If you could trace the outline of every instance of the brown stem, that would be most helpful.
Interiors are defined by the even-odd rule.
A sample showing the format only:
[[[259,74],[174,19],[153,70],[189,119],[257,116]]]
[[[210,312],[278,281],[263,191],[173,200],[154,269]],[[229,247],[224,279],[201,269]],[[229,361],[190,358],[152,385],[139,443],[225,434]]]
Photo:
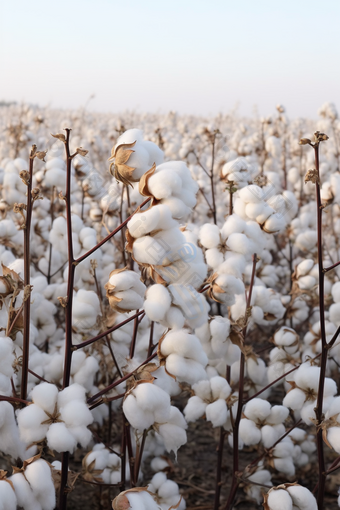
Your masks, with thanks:
[[[66,196],[65,194],[66,208],[67,238],[68,252],[68,272],[67,295],[67,301],[65,311],[65,351],[64,362],[63,389],[69,386],[70,378],[72,355],[72,312],[75,268],[73,251],[72,232],[71,205],[71,173],[72,157],[70,153],[69,142],[71,129],[66,128],[66,139],[65,143],[66,163],[67,172],[66,181]],[[67,482],[69,458],[69,452],[62,452],[62,459],[61,479],[59,499],[59,510],[66,510],[67,500]]]
[[[30,237],[33,201],[32,200],[32,190],[33,170],[35,146],[33,146],[29,159],[29,179],[27,183],[27,194],[26,215],[26,219],[24,231],[24,285],[26,289],[30,284]],[[23,344],[22,367],[21,392],[20,391],[21,399],[25,400],[27,396],[28,370],[29,360],[29,350],[30,328],[30,310],[31,300],[29,295],[24,303],[23,312],[24,325],[23,334]]]
[[[135,213],[139,212],[142,207],[148,203],[151,199],[151,197],[149,197],[140,204],[136,210],[120,225],[113,231],[95,246],[92,248],[87,252],[81,256],[77,258],[74,262],[74,264],[78,264],[87,258],[104,244],[123,228],[130,220]]]
[[[320,323],[321,340],[322,344],[320,371],[320,375],[317,402],[315,410],[317,425],[317,433],[316,437],[317,443],[319,474],[319,479],[318,496],[317,501],[319,510],[323,510],[323,503],[325,488],[326,477],[325,470],[325,460],[324,456],[322,431],[321,426],[323,419],[323,406],[324,386],[328,353],[326,337],[325,322],[324,284],[323,258],[322,245],[322,210],[320,187],[319,156],[319,142],[314,145],[315,162],[318,178],[316,186],[317,220],[317,242],[318,258],[319,280],[319,301]]]
[[[134,319],[145,312],[142,310],[127,319],[103,332],[94,337],[79,344],[74,345],[72,346],[72,350],[77,350],[79,349],[87,346],[102,338],[123,326],[124,325],[130,322]]]
[[[220,436],[219,443],[217,447],[217,463],[216,478],[215,491],[214,510],[218,510],[219,508],[220,503],[221,485],[222,469],[223,451],[225,435],[226,433],[222,426],[221,428],[220,426]]]
[[[135,319],[134,323],[134,327],[132,339],[130,347],[130,358],[131,360],[134,356],[136,342],[138,329],[139,324],[138,317],[138,315]],[[137,309],[136,314],[138,314],[139,310],[138,311]]]
[[[239,381],[239,396],[237,412],[233,428],[233,475],[232,484],[227,503],[225,507],[226,510],[230,510],[232,506],[237,490],[239,484],[239,480],[237,476],[239,469],[239,426],[242,415],[243,401],[244,384],[245,356],[241,351]],[[257,259],[256,253],[253,256],[253,261],[251,279],[246,304],[245,318],[246,317],[251,305],[252,290],[254,285]],[[243,343],[245,342],[247,327],[247,322],[242,331]]]

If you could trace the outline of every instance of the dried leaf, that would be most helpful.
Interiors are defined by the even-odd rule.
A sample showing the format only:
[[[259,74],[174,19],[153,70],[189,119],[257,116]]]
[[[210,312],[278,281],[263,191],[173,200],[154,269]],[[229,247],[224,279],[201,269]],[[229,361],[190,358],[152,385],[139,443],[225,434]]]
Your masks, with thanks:
[[[78,154],[84,157],[88,154],[89,151],[82,148],[83,147],[78,147],[76,150],[77,154]]]
[[[312,170],[308,170],[305,176],[305,177],[304,183],[311,182],[315,184],[320,184],[320,180],[319,175],[316,169],[310,169]]]
[[[55,134],[55,135],[51,133],[51,136],[58,139],[64,143],[66,143],[66,138],[64,134],[58,133],[60,134]]]

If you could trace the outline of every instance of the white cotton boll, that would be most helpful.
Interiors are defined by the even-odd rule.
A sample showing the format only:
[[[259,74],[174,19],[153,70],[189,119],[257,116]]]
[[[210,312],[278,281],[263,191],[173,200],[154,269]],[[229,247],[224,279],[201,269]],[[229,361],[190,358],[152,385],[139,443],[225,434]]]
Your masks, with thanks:
[[[3,401],[0,404],[0,450],[4,453],[11,456],[13,458],[18,458],[16,457],[24,458],[25,453],[25,447],[24,443],[20,440],[19,435],[19,430],[15,420],[14,409],[12,405],[9,402]]]
[[[239,434],[241,439],[245,445],[253,445],[258,444],[261,440],[261,432],[253,421],[245,418],[240,420]]]
[[[150,465],[151,469],[154,471],[159,471],[167,469],[169,467],[169,463],[164,459],[160,457],[154,457],[151,462]]]
[[[241,199],[242,200],[246,203],[258,203],[262,201],[263,199],[263,192],[262,190],[259,186],[255,185],[248,185],[239,191],[239,195]]]
[[[1,480],[0,483],[0,510],[16,510],[17,506],[17,500],[15,492],[11,486],[7,481]]]
[[[265,448],[269,448],[272,447],[279,437],[276,431],[272,426],[268,425],[264,425],[261,429],[261,431],[262,443]]]
[[[60,452],[67,452],[73,453],[76,447],[77,443],[75,438],[67,428],[64,423],[59,422],[51,424],[46,435],[47,443],[50,449]]]
[[[333,284],[331,294],[332,292],[332,296],[335,303],[339,303],[340,301],[340,282],[337,282]]]
[[[130,311],[131,310],[136,310],[142,308],[143,304],[143,297],[141,297],[138,293],[131,289],[130,290],[120,291],[115,293],[116,298],[121,300],[118,304],[121,309]]]
[[[251,250],[251,246],[249,240],[246,235],[245,235],[241,233],[233,233],[228,237],[227,241],[227,245],[231,250],[244,255],[249,254],[250,254]]]
[[[16,473],[10,477],[10,481],[13,483],[17,500],[17,505],[25,510],[42,510],[41,505],[37,501],[31,489],[29,484],[22,473]],[[8,510],[5,506],[2,510]],[[0,483],[5,483],[10,487],[8,483],[4,482]]]
[[[211,392],[211,385],[209,380],[201,380],[192,386],[192,388],[196,395],[197,395],[203,400],[211,401],[212,397]]]
[[[287,492],[288,491],[293,501],[293,504],[301,510],[317,510],[317,502],[314,496],[307,488],[300,486],[291,486],[287,488]]]
[[[190,359],[186,359],[179,355],[175,354],[170,354],[166,359],[166,368],[169,373],[175,376],[178,382],[187,382],[191,385],[207,377],[206,373],[202,364]]]
[[[300,414],[302,419],[305,423],[306,424],[311,426],[313,424],[312,420],[315,419],[315,413],[314,409],[316,405],[316,400],[315,400],[310,403],[306,403],[302,408],[300,411]]]
[[[219,248],[211,248],[206,251],[205,254],[206,261],[209,266],[214,269],[217,269],[223,263],[224,259],[223,253],[222,253],[217,249]]]
[[[172,217],[177,220],[182,219],[188,216],[191,211],[191,209],[179,198],[172,196],[171,197],[164,199],[162,199],[161,203],[168,207],[170,209]]]
[[[92,356],[86,358],[85,362],[81,368],[74,374],[73,378],[74,382],[84,386],[87,390],[91,390],[93,384],[93,380],[96,374],[99,369],[99,364],[97,360]]]
[[[55,490],[51,474],[51,470],[47,462],[42,459],[39,459],[28,465],[25,471],[25,476],[31,487],[36,498],[41,505],[43,510],[54,510],[56,502]]]
[[[338,453],[340,453],[340,440],[339,427],[335,426],[337,427],[332,427],[328,428],[327,433],[327,440],[334,450]]]
[[[158,493],[159,497],[166,499],[174,495],[178,494],[178,487],[177,483],[172,480],[166,480],[159,488]]]
[[[285,217],[281,215],[283,214],[278,213],[274,213],[266,220],[263,226],[264,231],[268,233],[276,233],[284,229],[286,225]]]
[[[185,429],[188,427],[183,416],[179,410],[176,407],[172,406],[171,407],[170,417],[167,423],[159,425],[159,433],[163,439],[165,447],[168,452],[173,451],[176,455],[178,448],[187,442],[187,438]]]
[[[270,415],[271,407],[270,403],[260,398],[254,398],[247,403],[244,409],[244,413],[248,419],[250,419],[254,421],[261,420],[261,421],[265,419]]]
[[[109,283],[115,287],[114,291],[120,291],[125,290],[132,289],[144,296],[145,289],[145,285],[141,281],[139,275],[133,271],[126,270],[119,273],[112,274],[109,279]]]
[[[229,237],[232,233],[243,233],[246,227],[246,222],[236,214],[232,214],[232,215],[228,217],[221,230],[221,234],[223,239],[225,239]]]
[[[193,422],[205,414],[206,406],[207,408],[207,403],[205,402],[199,397],[195,395],[195,396],[189,398],[188,402],[183,412],[187,422]]]
[[[245,212],[248,217],[252,220],[256,220],[256,219],[259,215],[263,216],[262,215],[267,205],[263,202],[260,202],[256,203],[248,203],[245,208]],[[274,211],[272,211],[268,214],[270,214]],[[267,219],[268,215],[267,217],[264,219]]]
[[[255,384],[259,384],[266,383],[267,381],[267,368],[264,362],[261,358],[257,358],[255,361],[253,358],[248,358],[247,363],[246,361],[248,376]]]
[[[231,389],[228,383],[224,378],[219,376],[215,376],[210,379],[210,383],[212,394],[212,395],[214,399],[219,398],[226,400],[229,396],[231,392]]]
[[[303,363],[296,372],[294,377],[295,383],[296,381],[297,386],[303,389],[311,389],[317,393],[319,384],[320,368],[315,366],[311,366],[310,363]]]
[[[32,404],[18,411],[17,412],[17,417],[19,430],[21,439],[28,444],[44,439],[46,435],[48,429],[48,425],[42,425],[42,422],[48,418],[44,411],[38,405]]]
[[[161,345],[161,353],[166,356],[175,353],[179,355],[196,361],[205,367],[207,365],[208,361],[207,357],[203,350],[202,345],[199,340],[195,335],[188,333],[184,330],[170,331],[163,339]]]
[[[136,429],[141,431],[150,427],[155,422],[154,417],[152,413],[143,411],[138,405],[135,397],[131,394],[126,397],[123,403],[123,410],[126,417],[130,424]]]
[[[182,180],[178,174],[174,172],[167,170],[161,170],[153,174],[148,180],[148,187],[152,195],[158,200],[169,197],[177,191],[182,188]]]
[[[212,403],[207,405],[206,410],[206,419],[212,423],[213,427],[223,426],[227,420],[228,414],[227,406],[225,400],[219,399]]]
[[[274,467],[280,472],[281,472],[290,477],[295,475],[295,466],[292,459],[289,457],[285,457],[287,458],[274,458]]]
[[[170,396],[163,390],[159,387],[155,385],[148,383],[137,385],[133,392],[137,400],[138,406],[145,411],[153,411],[155,421],[160,423],[167,420],[169,416],[170,410]]]
[[[338,302],[336,303],[331,305],[329,309],[329,320],[338,326],[340,325],[340,302]]]
[[[157,242],[156,238],[149,236],[145,236],[137,239],[133,244],[133,255],[134,259],[141,263],[149,264],[154,265],[162,265],[168,251],[168,246]]]
[[[58,398],[58,407],[61,408],[65,406],[70,402],[74,400],[80,400],[84,402],[85,402],[85,395],[86,391],[84,387],[76,383],[74,383],[69,386],[60,392],[59,391]]]
[[[313,288],[315,286],[316,282],[315,278],[313,276],[307,275],[305,276],[303,276],[298,279],[298,285],[301,290],[309,290]]]
[[[286,395],[283,400],[283,405],[293,410],[298,410],[302,408],[304,403],[306,399],[306,395],[303,391],[298,388],[295,388],[290,391]]]
[[[305,231],[301,233],[296,237],[295,244],[297,248],[303,251],[312,251],[316,249],[317,237],[317,233],[315,230],[307,229]]]
[[[90,430],[85,426],[81,425],[82,426],[73,427],[69,427],[68,429],[69,431],[75,439],[77,443],[81,443],[79,444],[84,448],[88,445],[92,438],[92,434]]]
[[[68,427],[74,427],[83,425],[87,426],[93,422],[93,417],[90,410],[88,408],[85,403],[79,400],[74,400],[62,407],[60,411],[62,419]]]
[[[221,242],[220,237],[220,233],[219,229],[217,225],[209,224],[205,224],[200,228],[199,235],[199,239],[201,243],[204,247],[209,249],[217,247],[220,243]]]
[[[87,456],[86,461],[86,465],[89,466],[95,459],[95,469],[97,469],[101,470],[105,469],[109,461],[109,452],[105,447],[105,445],[101,444],[95,446],[90,454]],[[100,449],[98,448],[101,447]]]
[[[266,419],[267,422],[274,425],[283,423],[287,418],[289,414],[289,410],[286,406],[276,405],[272,407],[269,415]]]
[[[48,383],[43,382],[39,384],[33,389],[31,393],[31,397],[34,403],[51,414],[54,410],[57,400],[58,394],[58,389],[55,385]]]
[[[183,314],[179,308],[175,306],[171,306],[167,312],[164,320],[167,326],[171,329],[182,329],[185,323],[185,318]]]
[[[293,510],[293,503],[291,498],[287,491],[282,489],[276,490],[271,490],[268,494],[267,504],[270,510]]]
[[[148,288],[146,295],[146,299],[144,302],[144,309],[146,314],[150,320],[158,322],[158,321],[163,320],[169,309],[171,305],[171,297],[169,292],[166,287],[160,284],[155,284]]]
[[[298,265],[296,269],[296,274],[298,278],[302,276],[304,276],[308,274],[314,266],[314,261],[311,259],[305,259],[299,264]]]
[[[155,474],[151,480],[151,483],[154,490],[148,489],[152,492],[158,491],[161,486],[162,485],[167,481],[167,477],[165,473],[161,472],[159,472]]]

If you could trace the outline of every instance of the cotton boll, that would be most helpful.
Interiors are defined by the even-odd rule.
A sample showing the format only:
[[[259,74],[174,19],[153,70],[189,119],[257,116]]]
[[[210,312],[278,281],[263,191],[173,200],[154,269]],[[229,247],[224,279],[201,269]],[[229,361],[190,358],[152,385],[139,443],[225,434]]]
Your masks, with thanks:
[[[272,407],[269,415],[266,419],[267,422],[274,425],[283,423],[287,418],[289,414],[289,410],[286,406],[276,405]]]
[[[50,448],[59,452],[67,452],[73,453],[76,447],[77,443],[75,438],[68,429],[65,424],[60,422],[61,423],[52,423],[50,426],[46,435],[47,443]]]
[[[61,408],[65,406],[70,402],[74,400],[80,400],[84,402],[85,402],[85,388],[78,384],[74,383],[69,386],[61,391],[58,395],[58,407]]]
[[[298,265],[296,269],[296,274],[298,278],[302,276],[304,276],[308,274],[314,266],[314,261],[311,259],[305,259],[299,264]]]
[[[265,420],[270,414],[271,410],[271,406],[269,402],[258,398],[254,398],[247,403],[244,409],[244,413],[248,419],[255,421],[260,420]]]
[[[123,403],[123,410],[126,417],[129,422],[136,429],[141,431],[150,427],[154,422],[154,417],[152,413],[143,411],[137,404],[136,398],[131,394],[126,397]]]
[[[215,427],[223,426],[227,420],[228,414],[227,406],[225,400],[219,399],[212,403],[207,405],[206,410],[206,416],[207,420],[211,422],[214,428]]]
[[[188,427],[183,416],[179,410],[175,407],[171,405],[170,417],[166,424],[159,424],[158,431],[164,441],[165,446],[168,452],[173,451],[176,455],[178,448],[187,442],[187,438],[185,430]]]
[[[231,389],[228,383],[224,378],[219,376],[215,376],[210,379],[210,384],[213,398],[216,399],[216,398],[220,398],[225,400],[229,397],[231,393]]]
[[[61,416],[67,427],[74,427],[83,425],[87,426],[93,422],[93,417],[90,410],[88,408],[85,403],[79,400],[75,400],[70,402],[61,408]]]
[[[15,492],[8,481],[2,480],[0,482],[0,510],[16,510],[17,506],[17,500]]]
[[[297,410],[301,409],[306,399],[306,396],[304,392],[298,388],[295,388],[290,391],[286,395],[283,400],[283,405],[294,410]]]
[[[144,305],[144,309],[148,317],[152,320],[157,322],[164,319],[164,317],[167,313],[171,305],[171,297],[167,288],[159,284],[155,284],[148,288]]]
[[[36,498],[41,505],[43,510],[53,510],[56,503],[55,490],[51,474],[51,470],[47,462],[42,459],[38,459],[26,467],[25,476],[31,487]]]
[[[291,486],[287,488],[287,492],[288,491],[292,499],[294,505],[300,509],[298,510],[317,510],[317,502],[314,496],[307,488],[300,486]]]
[[[331,322],[332,322],[338,326],[340,325],[340,303],[338,302],[336,303],[331,305],[329,309],[329,317]]]
[[[33,389],[31,393],[31,397],[34,403],[51,414],[54,410],[58,395],[58,389],[55,385],[43,382],[38,385]]]
[[[20,438],[28,444],[44,439],[46,435],[48,429],[48,425],[42,425],[42,422],[48,418],[44,411],[38,405],[32,404],[18,411],[17,412],[17,417],[20,434]]]
[[[161,170],[153,174],[148,180],[148,187],[152,195],[158,200],[169,197],[178,190],[182,188],[182,180],[177,173],[166,170]]]
[[[249,185],[239,191],[239,195],[241,199],[242,200],[246,203],[258,203],[262,201],[263,199],[263,192],[261,188],[259,186],[255,185]]]
[[[195,395],[190,398],[189,399],[187,404],[183,412],[187,422],[193,422],[205,414],[206,406],[207,408],[207,403],[203,401],[200,397],[199,397]]]
[[[258,444],[261,440],[261,432],[257,427],[253,421],[245,418],[243,418],[240,422],[239,433],[241,440],[247,445],[253,445]]]
[[[161,353],[165,356],[175,353],[183,357],[187,357],[196,361],[206,367],[208,360],[202,348],[202,346],[198,338],[194,335],[188,333],[184,330],[180,331],[176,331],[170,332],[163,338],[161,345]]]
[[[327,431],[327,440],[334,450],[338,453],[340,453],[340,442],[339,427],[335,426],[336,427],[329,427]]]
[[[287,491],[282,489],[276,490],[270,490],[268,494],[267,504],[270,510],[293,510],[293,503],[291,498]]]
[[[261,358],[257,358],[256,361],[252,358],[248,358],[247,363],[246,361],[247,367],[248,377],[256,384],[260,385],[267,382],[267,369],[264,362]]]
[[[161,486],[162,485],[167,481],[167,477],[165,473],[161,472],[159,472],[155,474],[151,480],[151,483],[149,486],[149,490],[152,492],[158,491]],[[152,485],[152,488],[150,488],[150,486],[151,485]]]
[[[169,373],[175,376],[178,382],[187,382],[191,385],[207,377],[204,368],[200,363],[190,359],[186,359],[176,354],[170,354],[166,359],[166,368]]]
[[[10,477],[10,481],[13,483],[17,500],[17,505],[27,510],[42,510],[40,503],[39,504],[34,496],[29,484],[22,473],[16,473]],[[3,482],[0,483],[5,483],[10,487],[9,483]],[[7,508],[3,506],[3,510],[7,510]]]
[[[199,235],[199,239],[202,245],[206,248],[213,248],[217,247],[220,243],[220,233],[219,229],[217,225],[209,224],[205,224],[200,228]]]
[[[265,448],[269,448],[273,446],[273,445],[277,440],[279,438],[275,430],[272,426],[268,425],[264,425],[261,429],[261,437],[262,443]]]
[[[340,301],[340,282],[336,282],[332,287],[332,296],[335,303],[339,303]]]
[[[231,250],[244,255],[249,254],[251,251],[251,247],[248,239],[246,235],[239,233],[233,233],[228,237],[227,241],[227,245]]]

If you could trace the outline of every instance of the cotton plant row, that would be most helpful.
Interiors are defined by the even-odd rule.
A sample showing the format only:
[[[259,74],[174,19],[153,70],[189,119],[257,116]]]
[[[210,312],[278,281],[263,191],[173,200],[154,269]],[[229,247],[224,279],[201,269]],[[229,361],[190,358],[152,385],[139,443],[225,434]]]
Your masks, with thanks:
[[[71,453],[80,446],[84,451],[84,477],[106,485],[131,484],[131,488],[113,500],[113,508],[184,508],[177,485],[159,472],[147,487],[139,468],[149,455],[160,470],[166,467],[158,456],[177,451],[187,442],[186,430],[192,421],[205,419],[233,444],[236,432],[239,449],[256,446],[261,456],[250,472],[243,474],[245,494],[259,503],[267,487],[276,484],[263,503],[274,510],[283,490],[287,508],[313,508],[315,499],[307,489],[293,484],[295,477],[316,458],[315,427],[316,423],[325,445],[339,453],[338,390],[332,378],[338,369],[338,343],[334,338],[338,325],[337,268],[325,274],[323,284],[327,305],[324,323],[319,318],[319,269],[317,255],[317,210],[311,198],[318,177],[307,173],[306,184],[301,169],[313,165],[313,158],[297,144],[302,126],[289,122],[281,110],[276,117],[242,125],[234,121],[193,126],[170,114],[165,120],[157,140],[153,131],[156,119],[140,118],[146,136],[138,129],[113,129],[112,119],[98,118],[98,133],[78,128],[68,141],[59,133],[52,145],[41,125],[27,112],[28,122],[35,126],[26,138],[31,142],[35,137],[50,150],[36,153],[31,196],[37,196],[32,208],[30,284],[26,286],[23,244],[27,208],[27,171],[26,144],[13,157],[5,153],[7,134],[0,140],[2,190],[0,259],[2,263],[0,326],[0,386],[6,419],[1,429],[3,453],[23,461],[47,449]],[[339,260],[336,235],[339,225],[336,139],[322,146],[319,174],[322,184],[320,194],[332,221],[324,223],[324,268]],[[121,409],[131,428],[119,456],[102,445],[95,446],[91,430],[98,430],[109,420],[109,407],[119,423]],[[22,309],[30,299],[30,331],[28,387],[28,400],[20,403],[18,392],[24,381],[21,368],[25,339]],[[64,312],[69,313],[70,241],[76,266],[72,282],[72,353],[65,335]],[[337,132],[337,122],[333,107],[323,107],[319,129]],[[9,500],[25,508],[30,504],[8,481],[4,479]],[[92,247],[134,212],[124,228],[93,252]],[[315,415],[320,381],[324,377],[323,420]],[[325,371],[320,365],[324,336],[332,345]],[[189,388],[191,393],[181,412],[171,399]],[[112,144],[110,175],[99,172]],[[279,390],[282,405],[271,403],[274,385]],[[53,121],[58,134],[61,118],[57,113]],[[64,158],[66,144],[72,156],[71,162]],[[261,352],[271,336],[274,346]],[[130,451],[136,456],[137,468],[131,463]],[[50,506],[35,496],[42,509]],[[121,471],[122,454],[125,458],[126,472]],[[305,140],[312,140],[307,123]],[[65,216],[68,199],[72,215]],[[66,508],[65,499],[60,498],[60,508]],[[147,137],[162,144],[163,151]],[[71,191],[66,188],[69,175]],[[61,471],[68,469],[63,460]],[[227,148],[222,133],[227,135]]]

